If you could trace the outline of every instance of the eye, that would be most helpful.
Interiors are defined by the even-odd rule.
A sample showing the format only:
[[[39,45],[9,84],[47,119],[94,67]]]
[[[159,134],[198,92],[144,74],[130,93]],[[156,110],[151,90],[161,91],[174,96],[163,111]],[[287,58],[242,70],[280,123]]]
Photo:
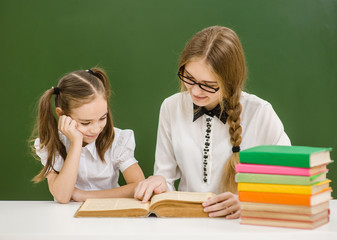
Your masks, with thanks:
[[[205,82],[203,85],[207,87],[216,88],[218,87],[218,85],[214,83],[206,84]]]
[[[86,123],[81,123],[81,125],[86,125],[84,126],[91,124],[88,122],[84,122]]]
[[[107,116],[103,117],[99,120],[102,121],[104,120],[107,119]]]
[[[183,77],[190,79],[191,80],[195,80],[193,76],[188,74],[188,75]]]

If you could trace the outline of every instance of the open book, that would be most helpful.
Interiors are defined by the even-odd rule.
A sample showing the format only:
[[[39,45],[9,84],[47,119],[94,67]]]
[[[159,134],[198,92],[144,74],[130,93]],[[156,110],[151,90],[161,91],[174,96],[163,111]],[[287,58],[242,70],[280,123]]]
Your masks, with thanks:
[[[208,217],[208,213],[205,213],[203,209],[202,202],[206,201],[210,197],[216,196],[212,193],[188,192],[172,191],[156,195],[153,196],[150,202],[144,204],[140,201],[132,198],[111,198],[91,199],[87,199],[76,212],[75,217],[145,217],[150,215],[154,215],[158,217]]]

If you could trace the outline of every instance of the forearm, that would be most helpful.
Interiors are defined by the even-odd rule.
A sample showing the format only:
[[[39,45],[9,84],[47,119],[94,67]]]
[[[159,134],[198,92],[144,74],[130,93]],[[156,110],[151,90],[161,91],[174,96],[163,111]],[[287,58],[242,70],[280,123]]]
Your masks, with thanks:
[[[82,194],[84,195],[82,201],[83,201],[88,198],[133,198],[134,194],[134,190],[138,183],[131,183],[117,188],[104,190],[90,191],[86,191]]]
[[[54,174],[52,177],[48,178],[49,187],[50,191],[56,200],[61,203],[66,203],[70,201],[74,190],[77,179],[79,162],[80,158],[82,143],[78,142],[70,145],[68,153],[64,164],[59,174]]]

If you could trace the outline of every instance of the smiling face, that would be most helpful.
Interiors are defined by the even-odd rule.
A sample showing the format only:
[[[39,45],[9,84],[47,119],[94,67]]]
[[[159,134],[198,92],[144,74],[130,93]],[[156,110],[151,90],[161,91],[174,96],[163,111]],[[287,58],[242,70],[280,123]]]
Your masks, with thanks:
[[[107,101],[100,93],[98,96],[88,103],[84,104],[77,108],[71,109],[70,117],[77,122],[77,128],[83,135],[83,145],[94,142],[102,131],[106,125],[107,121],[108,109]]]
[[[195,82],[204,84],[214,88],[218,88],[218,82],[216,77],[214,73],[210,70],[210,66],[202,59],[198,59],[188,62],[185,66],[185,70],[184,75],[194,80]],[[219,104],[219,99],[220,95],[219,91],[214,93],[210,93],[200,88],[197,84],[191,85],[184,83],[191,96],[194,103],[195,104],[201,107],[205,107],[207,110],[211,110]]]

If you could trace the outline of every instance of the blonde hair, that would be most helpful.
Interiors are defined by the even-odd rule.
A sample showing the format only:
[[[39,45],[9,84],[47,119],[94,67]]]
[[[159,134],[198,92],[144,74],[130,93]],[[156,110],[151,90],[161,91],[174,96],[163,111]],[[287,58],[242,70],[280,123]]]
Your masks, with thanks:
[[[93,100],[100,94],[107,100],[108,107],[107,122],[103,130],[98,137],[95,144],[96,144],[97,151],[102,161],[105,162],[104,155],[105,153],[112,144],[114,138],[114,134],[112,116],[109,106],[110,92],[110,87],[109,80],[103,69],[99,68],[93,68],[89,70],[79,70],[70,73],[61,78],[57,86],[59,93],[55,95],[54,104],[55,102],[55,107],[60,107],[66,116],[71,113],[71,109],[79,107]],[[56,152],[65,160],[67,155],[66,148],[59,138],[58,125],[51,102],[52,97],[54,93],[54,89],[52,88],[44,92],[39,101],[37,121],[33,130],[30,142],[34,142],[35,138],[39,136],[40,142],[40,149],[48,150],[48,155],[46,164],[39,174],[34,177],[33,181],[37,183],[43,180],[49,172],[56,170],[53,168]],[[33,152],[35,156],[35,148],[32,146]]]
[[[240,123],[241,121],[240,116],[242,109],[240,102],[241,93],[246,77],[246,67],[243,49],[237,34],[232,30],[228,28],[220,26],[213,26],[204,29],[196,34],[186,45],[180,57],[179,70],[189,62],[197,59],[205,61],[211,68],[217,79],[220,89],[220,100],[221,114],[224,110],[228,114],[227,123],[229,126],[230,141],[233,147],[239,147],[242,140],[241,136],[242,130]],[[221,192],[228,191],[235,193],[237,192],[237,185],[235,182],[235,167],[239,160],[238,152],[233,153],[225,163],[223,174],[219,188]],[[183,83],[180,89],[184,89]]]

